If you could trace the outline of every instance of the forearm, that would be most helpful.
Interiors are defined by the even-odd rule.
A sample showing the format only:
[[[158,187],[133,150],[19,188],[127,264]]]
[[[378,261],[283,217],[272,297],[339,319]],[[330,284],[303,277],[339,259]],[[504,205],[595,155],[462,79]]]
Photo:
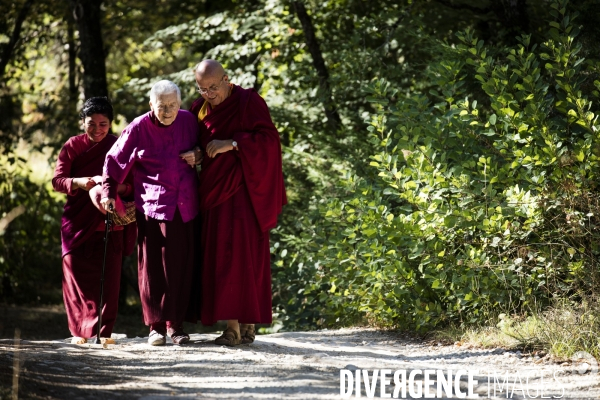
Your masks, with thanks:
[[[77,185],[73,182],[75,178],[65,177],[60,177],[55,176],[52,180],[52,185],[55,191],[66,194],[70,195],[74,195],[78,189]]]
[[[120,186],[125,186],[124,184],[120,184],[113,178],[107,175],[103,176],[102,191],[102,198],[110,198],[115,199],[117,195]]]
[[[102,185],[103,185],[102,196],[115,199],[119,189],[119,184],[124,184],[130,171],[133,166],[137,152],[137,148],[128,126],[124,131],[108,153],[104,163],[102,176],[103,180]],[[120,190],[125,190],[122,186]]]

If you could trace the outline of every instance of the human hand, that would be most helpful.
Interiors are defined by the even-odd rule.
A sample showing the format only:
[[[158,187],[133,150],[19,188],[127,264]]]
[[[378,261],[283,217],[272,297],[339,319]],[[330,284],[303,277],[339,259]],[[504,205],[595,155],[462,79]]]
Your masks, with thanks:
[[[206,152],[209,157],[214,158],[217,154],[222,153],[233,150],[234,148],[231,140],[214,140],[207,144]]]
[[[106,197],[101,199],[100,204],[105,211],[110,212],[112,213],[115,207],[115,200],[112,198],[108,198]]]
[[[198,147],[193,148],[195,149],[179,154],[179,155],[186,163],[192,167],[193,167],[201,162],[203,158],[202,150]]]
[[[78,178],[73,178],[73,184],[76,188],[81,189],[88,191],[96,185],[96,182],[90,177],[80,177]]]

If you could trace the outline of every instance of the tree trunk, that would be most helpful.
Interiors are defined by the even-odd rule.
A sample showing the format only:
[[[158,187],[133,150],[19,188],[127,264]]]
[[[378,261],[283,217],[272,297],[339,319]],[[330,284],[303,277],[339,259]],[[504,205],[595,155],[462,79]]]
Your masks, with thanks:
[[[72,15],[66,15],[67,31],[68,55],[68,71],[69,93],[69,101],[74,103],[77,99],[77,95],[78,89],[76,83],[76,51],[74,35],[74,23]]]
[[[73,15],[78,26],[80,46],[79,51],[79,57],[83,66],[84,71],[83,76],[84,94],[86,99],[95,96],[108,96],[106,75],[105,56],[101,27],[101,6],[102,0],[71,0],[71,4],[73,9]]]
[[[23,23],[25,20],[30,9],[34,2],[33,0],[27,0],[21,9],[15,21],[15,26],[12,33],[8,43],[3,46],[2,52],[0,60],[0,81],[2,83],[6,68],[19,39]]]
[[[341,127],[341,119],[336,109],[332,98],[331,89],[329,83],[329,74],[323,58],[319,43],[315,35],[312,21],[303,3],[299,1],[293,1],[292,4],[301,23],[308,48],[313,60],[313,64],[316,70],[320,82],[320,86],[324,100],[324,106],[326,117],[331,128],[336,131]]]

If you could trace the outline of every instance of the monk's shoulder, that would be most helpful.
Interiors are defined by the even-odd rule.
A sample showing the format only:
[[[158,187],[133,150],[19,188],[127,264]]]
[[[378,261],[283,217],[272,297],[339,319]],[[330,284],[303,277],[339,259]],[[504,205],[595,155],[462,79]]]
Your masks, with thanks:
[[[240,96],[239,95],[240,99],[246,97],[248,98],[256,96],[260,97],[260,96],[257,91],[253,88],[244,88],[238,85],[236,85],[233,93],[238,92],[239,92]]]
[[[266,106],[267,106],[266,102],[262,96],[253,88],[243,89],[245,88],[239,88],[243,91],[242,94],[241,99],[245,98],[248,103],[253,104],[260,104]]]
[[[240,86],[238,86],[238,87],[241,92],[242,93],[249,97],[261,98],[262,100],[262,96],[253,88],[243,88]]]
[[[251,88],[252,89],[246,89],[246,96],[245,107],[243,107],[248,115],[260,118],[265,112],[269,112],[269,108],[265,100],[255,89]]]

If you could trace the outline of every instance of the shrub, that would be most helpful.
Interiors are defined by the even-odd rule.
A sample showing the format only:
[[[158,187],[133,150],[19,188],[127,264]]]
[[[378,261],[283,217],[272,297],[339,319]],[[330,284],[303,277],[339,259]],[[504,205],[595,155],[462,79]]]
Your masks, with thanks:
[[[516,48],[488,47],[469,31],[458,34],[462,44],[446,51],[450,56],[428,66],[429,92],[402,96],[384,79],[375,80],[369,89],[369,99],[379,110],[368,120],[371,143],[379,148],[370,161],[371,170],[362,174],[349,172],[339,181],[343,194],[321,205],[321,216],[311,241],[317,262],[314,281],[307,283],[303,294],[321,301],[324,323],[345,324],[364,320],[383,325],[427,330],[446,322],[479,323],[501,312],[523,312],[535,302],[546,305],[554,295],[575,300],[597,291],[598,267],[598,129],[597,108],[590,99],[598,97],[598,62],[581,59],[574,14],[568,14],[565,0],[553,2],[547,40],[539,46],[531,43],[530,36],[522,35]]]

